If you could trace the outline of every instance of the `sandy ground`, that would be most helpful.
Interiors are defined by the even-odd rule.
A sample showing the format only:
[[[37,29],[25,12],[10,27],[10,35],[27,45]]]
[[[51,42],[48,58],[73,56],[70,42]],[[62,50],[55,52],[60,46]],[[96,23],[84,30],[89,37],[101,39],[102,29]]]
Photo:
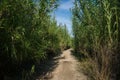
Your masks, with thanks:
[[[73,56],[72,54],[71,56],[71,50],[70,52],[71,49],[68,50],[64,51],[62,55],[61,53],[61,59],[59,61],[59,65],[58,66],[52,73],[53,77],[49,80],[87,80],[87,77],[81,73],[77,71],[79,70],[76,70],[79,68],[77,66],[78,62]]]
[[[71,53],[71,49],[64,51],[63,52],[60,56],[60,58],[59,58],[57,67],[51,72],[50,72],[46,75],[48,75],[46,78],[42,79],[36,79],[39,80],[87,80],[87,78],[82,72],[78,72],[78,63],[79,63]]]

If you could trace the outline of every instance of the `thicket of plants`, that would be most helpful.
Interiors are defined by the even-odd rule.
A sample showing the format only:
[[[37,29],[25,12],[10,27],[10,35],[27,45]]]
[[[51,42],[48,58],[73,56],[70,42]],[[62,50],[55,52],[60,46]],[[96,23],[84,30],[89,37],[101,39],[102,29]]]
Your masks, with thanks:
[[[75,0],[74,6],[72,10],[73,17],[72,18],[73,26],[74,44],[75,54],[79,55],[82,58],[84,55],[85,59],[83,59],[84,63],[84,69],[88,71],[84,72],[90,77],[91,77],[91,80],[118,80],[120,79],[119,75],[120,77],[120,1],[118,0]]]
[[[64,48],[68,46],[70,43],[69,39],[70,37],[65,26],[64,25],[60,25],[58,26],[54,18],[51,18],[51,12],[55,10],[57,6],[57,0],[0,0],[0,80],[5,80],[5,78],[13,77],[17,77],[16,78],[15,80],[30,80],[29,76],[34,72],[36,66],[35,65],[40,63],[40,62],[45,60],[50,57],[52,57],[57,54],[60,53],[62,47],[64,46]]]

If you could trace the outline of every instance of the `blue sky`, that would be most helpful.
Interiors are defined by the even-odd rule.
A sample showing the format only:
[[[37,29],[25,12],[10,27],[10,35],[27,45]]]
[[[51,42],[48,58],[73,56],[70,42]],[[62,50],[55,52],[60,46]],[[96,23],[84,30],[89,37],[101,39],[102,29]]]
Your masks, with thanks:
[[[71,19],[72,15],[70,10],[73,6],[73,1],[75,0],[59,0],[59,5],[57,9],[56,9],[54,13],[57,21],[57,24],[63,23],[61,24],[66,24],[68,30],[71,35],[72,29],[72,23]]]

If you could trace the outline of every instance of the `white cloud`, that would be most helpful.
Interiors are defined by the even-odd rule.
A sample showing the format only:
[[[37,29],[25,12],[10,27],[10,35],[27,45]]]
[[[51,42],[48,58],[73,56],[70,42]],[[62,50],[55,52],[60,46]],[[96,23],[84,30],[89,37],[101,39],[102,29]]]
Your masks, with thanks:
[[[62,4],[57,8],[61,9],[68,10],[73,7],[73,4],[74,0],[69,0],[69,1]]]
[[[71,35],[72,29],[72,24],[71,20],[68,19],[63,17],[56,17],[57,22],[58,26],[61,22],[61,24],[66,24],[68,30]]]
[[[59,24],[63,24],[64,25],[65,23],[70,34],[72,34],[72,22],[70,18],[71,17],[70,13],[71,14],[69,10],[73,7],[73,4],[74,0],[68,0],[67,2],[63,0],[61,1],[63,2],[59,5],[58,10],[63,10],[63,12],[60,12],[56,13],[56,19],[58,26]],[[66,12],[67,11],[69,12]],[[62,14],[62,15],[61,16],[61,14]],[[69,16],[69,17],[68,18],[68,16]]]
[[[56,19],[58,24],[60,23],[65,24],[71,24],[71,21],[68,19],[64,17],[58,17],[57,15]]]

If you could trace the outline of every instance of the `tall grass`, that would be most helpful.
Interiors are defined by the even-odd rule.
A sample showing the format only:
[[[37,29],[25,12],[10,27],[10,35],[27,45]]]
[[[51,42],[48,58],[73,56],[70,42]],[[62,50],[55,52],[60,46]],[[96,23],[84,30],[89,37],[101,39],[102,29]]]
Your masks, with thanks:
[[[118,0],[113,1],[111,0],[75,0],[74,7],[72,11],[73,13],[73,26],[74,40],[75,50],[76,54],[84,54],[87,58],[89,60],[85,60],[87,61],[85,66],[90,66],[85,68],[91,73],[88,73],[91,78],[93,78],[90,80],[111,80],[118,79],[119,69],[118,70],[119,64],[119,58],[118,60],[119,54],[118,50],[119,51],[118,45],[119,41],[119,26],[120,22],[119,15],[120,13],[118,12],[120,7],[119,4],[120,4]],[[91,74],[92,73],[94,74]]]
[[[19,80],[30,80],[30,76],[33,74],[36,69],[36,65],[40,64],[50,58],[55,56],[56,54],[60,53],[61,45],[67,46],[66,42],[65,44],[63,43],[65,39],[70,37],[65,27],[66,26],[58,26],[55,19],[52,18],[50,14],[56,9],[57,5],[58,5],[57,0],[12,0],[0,0],[0,80],[3,80],[10,77],[13,80],[13,77],[19,77]],[[69,44],[69,40],[67,39],[68,42]]]

